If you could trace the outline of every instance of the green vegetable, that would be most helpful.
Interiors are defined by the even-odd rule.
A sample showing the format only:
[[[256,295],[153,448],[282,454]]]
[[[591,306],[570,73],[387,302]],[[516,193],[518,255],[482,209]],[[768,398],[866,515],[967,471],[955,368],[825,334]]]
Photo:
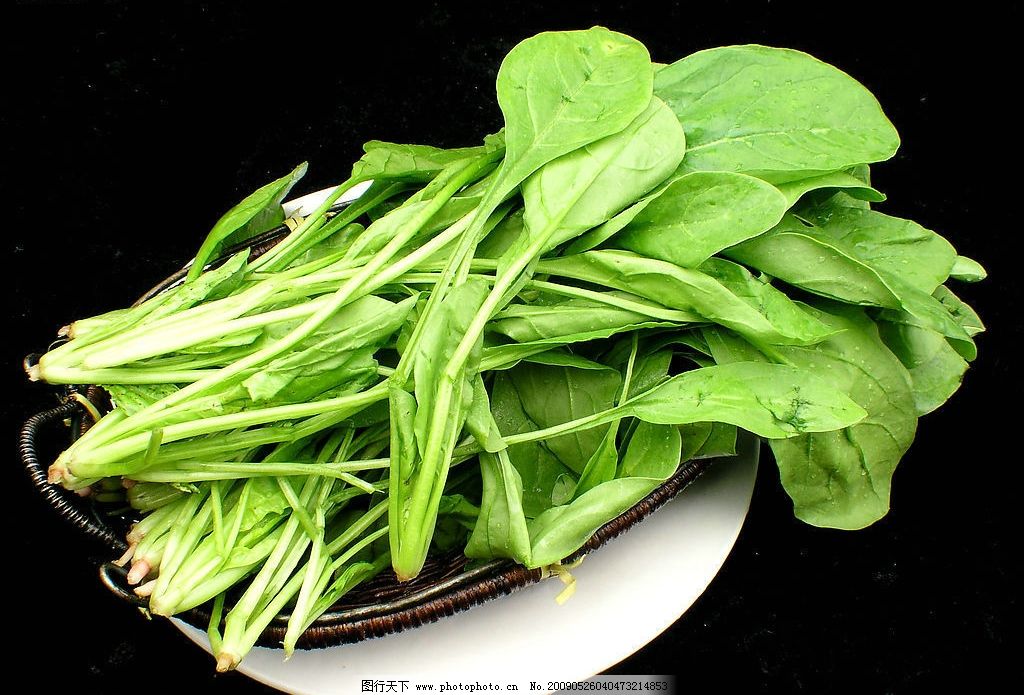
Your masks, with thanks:
[[[451,149],[370,140],[346,180],[267,253],[251,261],[246,251],[221,259],[223,249],[283,221],[281,204],[305,166],[259,189],[225,214],[203,241],[184,282],[136,306],[75,321],[62,332],[68,337],[28,371],[33,380],[104,385],[115,406],[51,464],[50,480],[81,492],[125,487],[139,518],[128,535],[129,581],[155,614],[172,615],[211,601],[210,635],[220,671],[235,667],[280,612],[289,614],[283,648],[290,653],[305,630],[349,592],[383,571],[405,580],[417,576],[429,554],[459,549],[474,560],[508,559],[531,568],[547,568],[577,553],[595,531],[648,495],[691,459],[732,456],[756,436],[769,442],[797,517],[817,526],[858,529],[886,515],[895,468],[912,442],[918,418],[952,398],[977,352],[978,314],[943,283],[985,279],[985,269],[932,230],[871,209],[886,198],[871,186],[869,165],[891,158],[900,140],[874,98],[851,77],[800,52],[755,45],[706,50],[656,68],[644,46],[628,36],[599,28],[540,34],[517,45],[502,63],[495,86],[505,128],[470,147]],[[365,192],[340,210],[332,204],[359,183]]]

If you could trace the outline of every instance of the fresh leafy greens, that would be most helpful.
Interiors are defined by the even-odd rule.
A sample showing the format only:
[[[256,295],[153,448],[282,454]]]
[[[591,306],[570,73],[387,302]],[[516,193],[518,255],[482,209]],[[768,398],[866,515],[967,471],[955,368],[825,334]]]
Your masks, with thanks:
[[[900,139],[872,95],[850,76],[801,52],[760,46],[732,46],[698,52],[669,65],[655,65],[640,41],[599,27],[539,34],[513,48],[500,67],[495,90],[505,126],[474,146],[451,149],[370,140],[343,183],[263,256],[224,250],[284,221],[281,203],[306,170],[304,165],[259,189],[222,216],[202,243],[183,282],[135,306],[76,321],[62,332],[68,339],[28,369],[33,380],[105,386],[113,407],[50,466],[51,482],[106,498],[123,485],[139,517],[128,536],[129,581],[155,614],[172,615],[212,601],[211,641],[220,671],[235,667],[279,613],[289,615],[283,646],[288,653],[317,618],[364,582],[389,568],[399,581],[417,577],[429,553],[458,551],[475,560],[506,560],[546,569],[577,553],[595,531],[642,500],[691,459],[730,457],[757,436],[769,443],[797,517],[817,526],[861,529],[887,514],[894,470],[912,442],[918,419],[953,397],[976,353],[982,319],[945,284],[984,280],[986,270],[932,230],[872,209],[886,197],[872,187],[869,166],[893,157]],[[334,204],[359,184],[363,193],[344,207]]]

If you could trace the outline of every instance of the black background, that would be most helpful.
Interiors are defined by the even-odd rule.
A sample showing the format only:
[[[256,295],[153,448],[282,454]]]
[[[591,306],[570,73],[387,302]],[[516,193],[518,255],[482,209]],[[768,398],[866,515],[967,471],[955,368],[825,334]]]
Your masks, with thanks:
[[[747,525],[720,575],[681,621],[612,672],[680,674],[686,691],[797,692],[914,692],[959,683],[979,686],[1023,671],[1010,646],[1019,610],[1020,447],[1011,423],[1019,396],[1020,286],[1014,275],[1020,186],[1007,173],[1019,154],[1019,118],[1008,102],[1019,97],[1019,66],[1011,54],[1020,17],[976,4],[899,19],[896,5],[814,3],[716,3],[551,5],[481,3],[457,9],[438,3],[416,3],[414,11],[387,2],[343,9],[184,4],[155,17],[137,5],[70,3],[24,4],[8,10],[3,48],[4,231],[2,235],[7,326],[3,360],[8,396],[3,402],[5,520],[3,615],[17,650],[7,654],[8,678],[25,676],[93,691],[125,690],[259,692],[264,688],[240,675],[214,676],[212,661],[162,620],[149,623],[101,589],[90,562],[103,558],[102,549],[75,536],[38,501],[17,463],[14,442],[19,420],[55,402],[47,387],[27,384],[19,370],[22,355],[45,347],[60,324],[126,303],[189,258],[214,220],[240,197],[306,159],[311,166],[299,194],[341,181],[367,138],[466,146],[501,125],[492,82],[500,59],[516,42],[539,31],[604,24],[644,41],[657,61],[669,62],[700,48],[750,41],[803,49],[848,71],[874,92],[903,136],[903,147],[892,161],[875,167],[875,185],[890,196],[882,211],[915,219],[947,236],[961,252],[984,261],[992,277],[981,285],[958,288],[990,326],[965,386],[944,409],[922,420],[916,442],[895,475],[891,515],[864,532],[848,533],[811,528],[795,520],[770,460],[761,469]]]

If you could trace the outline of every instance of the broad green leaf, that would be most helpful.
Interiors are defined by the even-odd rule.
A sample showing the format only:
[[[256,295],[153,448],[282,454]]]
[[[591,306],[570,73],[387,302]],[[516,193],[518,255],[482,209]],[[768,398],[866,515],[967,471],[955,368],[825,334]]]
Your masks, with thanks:
[[[523,343],[579,333],[585,333],[607,329],[622,329],[632,325],[651,322],[651,315],[638,312],[587,299],[574,298],[553,304],[533,305],[517,304],[511,305],[497,314],[488,325],[489,330],[505,335],[519,343]],[[647,300],[631,295],[627,298],[634,304],[638,302],[642,305]],[[700,316],[693,315],[691,320],[700,321]]]
[[[619,459],[617,444],[618,428],[620,421],[615,421],[607,429],[598,447],[587,462],[580,474],[579,480],[573,491],[572,497],[578,496],[595,487],[616,477],[616,471]]]
[[[529,564],[531,554],[529,533],[523,509],[523,484],[519,474],[509,460],[507,452],[503,451],[496,454],[482,453],[479,457],[483,486],[482,499],[478,518],[465,550],[465,555],[472,559],[485,559],[508,558],[522,564]]]
[[[171,393],[177,391],[179,387],[173,384],[124,384],[122,385],[104,385],[103,387],[109,394],[116,407],[122,409],[126,415],[130,416],[160,400]]]
[[[755,362],[767,360],[765,354],[756,347],[735,333],[716,327],[707,327],[702,329],[702,334],[714,360],[719,364],[728,364],[738,362]]]
[[[627,402],[608,417],[618,414],[630,415],[649,423],[678,425],[695,422],[719,422],[731,424],[767,438],[787,438],[803,433],[835,430],[857,422],[864,417],[864,410],[822,377],[804,368],[756,362],[737,362],[698,369],[678,375],[652,390]]]
[[[585,31],[541,33],[518,44],[504,57],[496,81],[498,102],[504,116],[505,160],[496,187],[502,191],[501,197],[546,163],[572,151],[622,130],[649,106],[653,84],[653,70],[647,50],[639,41],[598,26]]]
[[[361,391],[377,380],[377,362],[373,355],[377,348],[371,346],[335,354],[329,352],[317,354],[314,361],[308,364],[298,363],[289,367],[277,364],[268,379],[251,388],[258,395],[253,397],[249,391],[250,386],[246,385],[246,394],[253,403],[265,406],[307,402],[325,397],[333,397]]]
[[[719,251],[767,231],[780,221],[788,206],[785,198],[774,186],[747,175],[724,172],[696,172],[677,179],[659,196],[650,202],[613,240],[614,246],[686,267],[696,267]]]
[[[540,428],[545,428],[609,409],[614,406],[621,380],[615,369],[596,370],[529,364],[521,364],[508,372],[528,418]],[[564,464],[576,473],[581,472],[600,445],[607,427],[599,427],[546,440],[545,446]]]
[[[418,404],[415,423],[415,429],[420,456],[425,456],[424,451],[430,419],[435,415],[433,405],[437,391],[445,377],[444,372],[448,357],[459,343],[488,293],[488,285],[483,279],[471,279],[451,292],[441,305],[439,315],[427,325],[418,344],[414,374],[416,399]],[[461,430],[467,410],[472,400],[473,388],[472,378],[476,373],[476,367],[482,351],[482,341],[477,341],[465,377],[454,384],[455,394],[452,410],[446,414],[455,435]]]
[[[485,348],[481,364],[481,370],[497,370],[510,368],[531,356],[549,351],[556,347],[604,339],[616,334],[650,328],[674,327],[676,323],[648,321],[643,323],[616,325],[595,330],[572,333],[520,343],[489,346]]]
[[[465,546],[469,534],[475,526],[481,509],[460,494],[442,496],[439,504],[437,522],[432,540],[432,547],[441,552],[448,552]]]
[[[597,227],[579,236],[568,245],[563,255],[573,255],[594,249],[598,247],[623,229],[677,180],[678,176],[673,176],[656,189],[620,212]]]
[[[943,306],[968,335],[973,336],[984,331],[985,327],[977,313],[945,286],[940,286],[934,291],[933,295]]]
[[[365,154],[353,165],[351,177],[357,181],[376,180],[399,180],[417,182],[426,182],[431,180],[448,165],[456,161],[484,154],[485,147],[445,149],[422,145],[400,144],[374,140],[365,143],[363,147]]]
[[[631,475],[603,482],[582,493],[569,504],[553,507],[528,523],[533,555],[528,566],[533,567],[545,566],[561,560],[575,552],[602,526],[632,507],[673,474],[679,464],[681,443],[678,427],[639,423],[623,457],[623,468],[632,471]]]
[[[868,413],[864,419],[844,429],[810,434],[790,439],[772,439],[771,445],[780,469],[783,486],[792,499],[797,517],[813,525],[847,529],[863,528],[881,518],[888,512],[891,481],[895,467],[913,440],[917,419],[910,378],[905,368],[883,343],[873,322],[858,309],[830,302],[818,301],[820,318],[842,331],[820,345],[812,347],[778,347],[779,354],[791,364],[827,376],[828,383],[846,393]],[[715,353],[716,359],[727,359],[727,355]]]
[[[960,386],[968,364],[956,351],[942,334],[929,329],[905,324],[897,324],[881,321],[877,324],[882,341],[899,358],[910,374],[916,411],[919,416],[932,412],[948,400]]]
[[[529,568],[541,567],[559,562],[580,548],[601,526],[629,509],[645,497],[663,481],[658,479],[632,477],[612,480],[597,486],[569,503],[551,508],[528,523],[532,553]]]
[[[476,250],[475,257],[486,259],[498,259],[512,247],[523,234],[525,227],[523,216],[524,209],[519,208],[502,219],[481,241]]]
[[[715,422],[711,424],[711,428],[707,437],[698,450],[693,453],[691,458],[698,459],[736,455],[738,429],[733,425]]]
[[[899,137],[872,94],[849,75],[804,53],[793,50],[751,45],[723,47],[697,52],[656,73],[655,92],[674,110],[685,130],[689,148],[682,167],[687,171],[732,171],[753,174],[775,183],[807,177],[808,172],[827,173],[860,164],[888,160],[899,147]]]
[[[557,348],[524,358],[524,362],[541,365],[589,370],[614,370],[608,366],[573,353],[565,349]]]
[[[707,422],[696,422],[675,426],[681,441],[679,462],[690,460],[704,445],[711,434],[713,423]],[[647,425],[651,427],[672,427],[669,425]]]
[[[683,157],[685,141],[682,129],[672,112],[659,99],[652,99],[648,108],[622,131],[582,147],[548,163],[524,182],[522,192],[525,206],[526,240],[542,236],[548,239],[543,250],[550,249],[607,220],[666,179],[678,166]]]
[[[268,363],[242,383],[255,402],[262,402],[274,397],[292,382],[326,377],[329,373],[338,376],[337,370],[350,368],[354,354],[365,354],[371,358],[374,352],[402,326],[415,303],[415,296],[396,304],[375,296],[369,295],[361,298],[341,309],[330,322],[338,329],[318,333],[317,337],[327,333],[313,344],[284,354]]]
[[[280,204],[296,182],[304,176],[308,165],[304,162],[288,174],[258,189],[232,208],[221,217],[208,234],[196,255],[184,282],[191,283],[202,273],[207,263],[214,259],[223,247],[242,241],[274,227],[284,218]]]
[[[641,421],[634,430],[624,453],[617,478],[638,477],[656,479],[666,479],[674,473],[680,462],[682,449],[682,439],[679,427],[672,425],[660,425]]]
[[[729,327],[757,341],[772,344],[805,344],[819,342],[832,331],[795,305],[784,294],[755,278],[738,266],[727,266],[725,261],[718,261],[707,266],[707,270],[715,273],[721,280],[700,270],[683,268],[666,262],[621,251],[592,251],[572,256],[538,262],[537,271],[613,287],[635,293],[673,308],[695,312],[705,319]]]
[[[807,193],[824,189],[838,189],[847,195],[859,201],[874,202],[881,202],[886,200],[886,196],[870,186],[863,180],[845,171],[836,171],[777,184],[777,188],[787,199],[788,207],[792,207]]]
[[[858,258],[876,270],[898,277],[905,283],[929,295],[947,279],[957,256],[951,244],[939,235],[911,221],[889,216],[875,211],[828,205],[804,207],[797,212],[800,217],[812,223],[825,234],[855,250]]]
[[[825,235],[813,225],[803,223],[791,215],[787,216],[775,229],[724,251],[724,256],[813,293],[850,303],[892,308],[900,307],[900,300],[875,269],[857,257],[855,250]]]
[[[892,310],[884,313],[886,320],[923,326],[940,332],[959,345],[958,349],[968,356],[975,350],[969,334],[949,314],[932,294],[936,281],[947,276],[955,255],[951,246],[941,237],[911,222],[870,211],[831,205],[802,211],[813,222],[788,215],[775,230],[724,251],[724,255],[798,287],[848,303],[874,305]]]
[[[576,482],[572,471],[555,457],[542,443],[528,442],[511,446],[508,450],[509,458],[521,476],[523,487],[523,506],[525,515],[529,518],[535,517],[545,510],[570,498]],[[514,385],[507,372],[500,372],[495,375],[490,398],[493,416],[501,433],[506,436],[534,431],[540,428],[526,414]],[[557,500],[552,498],[557,494]]]
[[[243,511],[243,518],[241,524],[242,530],[251,528],[268,516],[281,514],[290,507],[288,502],[274,478],[268,477],[257,477],[248,479],[245,484],[248,488],[246,504]]]
[[[950,277],[963,282],[977,282],[987,278],[987,272],[979,262],[967,257],[958,255],[954,261],[953,266],[950,272]]]
[[[646,392],[668,379],[670,367],[673,355],[672,350],[646,351],[638,357],[634,370],[627,398]]]

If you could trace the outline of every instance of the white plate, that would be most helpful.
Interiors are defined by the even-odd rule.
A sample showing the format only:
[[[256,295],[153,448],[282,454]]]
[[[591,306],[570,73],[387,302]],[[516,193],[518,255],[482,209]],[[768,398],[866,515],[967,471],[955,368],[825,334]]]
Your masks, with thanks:
[[[577,580],[576,594],[561,607],[554,600],[564,586],[554,578],[431,624],[378,639],[321,650],[299,651],[286,663],[280,650],[257,648],[247,655],[238,669],[257,680],[290,693],[359,693],[362,679],[454,680],[519,681],[528,675],[538,680],[579,681],[610,668],[648,643],[678,619],[702,593],[719,570],[735,542],[749,507],[758,461],[758,445],[749,437],[741,439],[740,456],[714,465],[674,501],[591,555],[573,573]],[[192,640],[209,651],[205,633],[176,620],[175,624]]]

